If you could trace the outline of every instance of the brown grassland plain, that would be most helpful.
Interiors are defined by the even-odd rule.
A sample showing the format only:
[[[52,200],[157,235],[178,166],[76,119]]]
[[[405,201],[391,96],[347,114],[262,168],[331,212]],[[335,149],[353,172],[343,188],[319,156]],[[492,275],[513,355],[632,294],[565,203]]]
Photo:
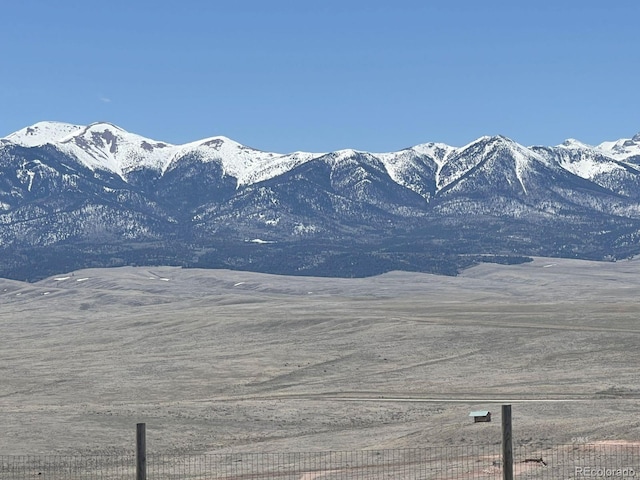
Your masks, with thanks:
[[[134,451],[135,423],[146,422],[148,451],[163,453],[270,452],[371,449],[500,443],[500,404],[512,404],[515,444],[547,445],[580,441],[640,441],[640,260],[607,263],[537,258],[531,263],[510,266],[483,264],[454,277],[395,272],[364,279],[290,277],[241,272],[157,267],[84,270],[52,277],[32,284],[0,279],[0,455],[124,453]],[[474,425],[467,413],[478,408],[494,412],[494,422]]]

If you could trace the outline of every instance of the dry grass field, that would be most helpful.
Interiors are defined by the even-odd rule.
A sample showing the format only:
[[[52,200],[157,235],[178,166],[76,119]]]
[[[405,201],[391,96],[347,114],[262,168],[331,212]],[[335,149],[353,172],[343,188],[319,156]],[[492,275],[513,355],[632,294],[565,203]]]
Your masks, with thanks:
[[[531,263],[511,266],[483,264],[454,277],[395,272],[367,279],[300,278],[227,271],[189,270],[169,267],[86,270],[58,275],[33,284],[0,279],[0,453],[5,455],[70,453],[83,454],[132,452],[137,422],[146,422],[148,451],[171,453],[272,452],[370,449],[500,443],[500,404],[513,404],[514,443],[540,445],[588,441],[640,440],[640,260],[603,263],[540,258]],[[474,425],[467,413],[478,408],[494,411],[494,422]]]

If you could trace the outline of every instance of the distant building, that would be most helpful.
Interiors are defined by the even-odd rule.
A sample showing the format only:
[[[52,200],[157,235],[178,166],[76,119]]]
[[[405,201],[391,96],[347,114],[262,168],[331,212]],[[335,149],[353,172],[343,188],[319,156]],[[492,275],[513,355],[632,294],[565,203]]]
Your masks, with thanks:
[[[469,415],[469,416],[474,418],[474,423],[481,422],[490,422],[491,420],[491,413],[488,411],[472,411]]]

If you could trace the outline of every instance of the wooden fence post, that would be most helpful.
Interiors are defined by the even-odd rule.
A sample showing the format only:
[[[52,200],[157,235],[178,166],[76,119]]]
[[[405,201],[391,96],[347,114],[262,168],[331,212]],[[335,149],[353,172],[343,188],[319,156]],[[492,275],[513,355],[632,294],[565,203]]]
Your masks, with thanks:
[[[147,476],[146,475],[146,423],[137,423],[136,442],[136,480],[146,480]]]
[[[513,459],[512,436],[512,424],[511,405],[502,405],[502,434],[503,480],[513,480]]]

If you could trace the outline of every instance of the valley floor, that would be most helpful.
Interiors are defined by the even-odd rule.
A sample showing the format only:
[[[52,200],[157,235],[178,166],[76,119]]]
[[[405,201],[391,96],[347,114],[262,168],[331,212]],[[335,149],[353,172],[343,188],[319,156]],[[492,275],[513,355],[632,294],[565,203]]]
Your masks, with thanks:
[[[137,422],[147,423],[147,450],[169,453],[272,452],[374,449],[443,445],[496,444],[500,442],[500,404],[513,404],[514,443],[538,445],[572,443],[579,439],[600,442],[615,440],[639,441],[640,366],[640,329],[639,318],[640,260],[605,263],[538,258],[531,263],[509,266],[482,264],[454,277],[395,272],[365,279],[302,278],[216,270],[190,270],[170,267],[85,270],[63,274],[32,284],[0,279],[0,453],[6,455],[69,453],[87,454],[132,452]],[[492,423],[474,424],[467,414],[474,409],[495,412]]]

